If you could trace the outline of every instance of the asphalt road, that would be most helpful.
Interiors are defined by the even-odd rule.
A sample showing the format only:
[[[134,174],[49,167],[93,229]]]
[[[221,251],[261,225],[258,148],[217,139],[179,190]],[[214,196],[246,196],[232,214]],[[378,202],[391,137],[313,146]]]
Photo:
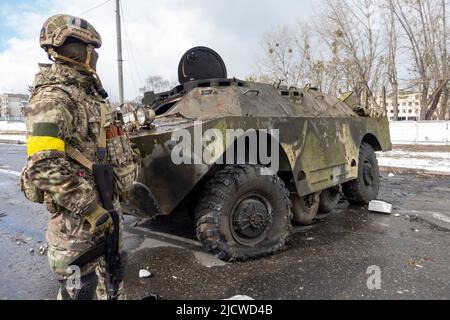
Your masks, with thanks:
[[[330,215],[320,217],[312,227],[296,227],[286,250],[276,255],[253,261],[227,264],[208,254],[194,237],[193,222],[182,212],[150,222],[137,223],[132,216],[126,219],[127,229],[125,246],[131,253],[129,267],[124,288],[129,299],[140,298],[151,292],[157,292],[166,299],[223,299],[237,294],[250,296],[256,299],[450,299],[450,274],[448,270],[450,259],[450,212],[450,177],[418,177],[414,175],[397,175],[390,177],[383,173],[380,198],[392,203],[394,207],[393,215],[370,213],[364,208],[343,206]],[[19,174],[25,162],[25,146],[0,144],[0,299],[54,299],[58,287],[48,267],[45,255],[39,254],[39,247],[45,244],[44,234],[47,216],[44,207],[27,202],[19,190]],[[370,275],[366,272],[371,265],[380,269],[381,289],[368,289],[367,282]],[[147,279],[139,279],[138,274],[141,268],[147,268],[154,275]]]

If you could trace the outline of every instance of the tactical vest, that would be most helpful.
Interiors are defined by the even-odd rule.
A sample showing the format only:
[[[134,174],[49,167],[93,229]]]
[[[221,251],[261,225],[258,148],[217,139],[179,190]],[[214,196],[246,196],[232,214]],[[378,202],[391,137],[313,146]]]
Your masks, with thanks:
[[[140,156],[137,150],[131,147],[127,132],[124,131],[115,111],[99,96],[95,94],[86,94],[85,90],[72,85],[52,84],[38,88],[32,97],[40,91],[57,88],[71,99],[73,105],[67,107],[73,115],[73,127],[76,131],[72,133],[72,138],[65,144],[65,151],[75,171],[75,174],[88,180],[91,185],[95,185],[92,173],[92,163],[99,161],[103,156],[105,161],[113,165],[115,178],[114,189],[114,194],[123,201],[127,199],[127,196],[133,182],[137,180]],[[35,187],[28,177],[26,166],[22,172],[21,187],[27,198],[32,201],[41,203],[46,202],[48,207],[53,205],[48,203],[48,197]],[[98,152],[103,149],[107,152],[103,155]]]

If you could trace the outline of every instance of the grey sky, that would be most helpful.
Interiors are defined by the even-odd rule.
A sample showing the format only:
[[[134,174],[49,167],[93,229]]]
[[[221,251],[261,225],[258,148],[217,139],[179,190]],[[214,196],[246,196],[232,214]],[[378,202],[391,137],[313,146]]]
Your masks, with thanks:
[[[138,94],[138,90],[146,76],[158,74],[173,81],[177,80],[177,68],[180,56],[189,48],[199,45],[209,46],[221,54],[226,63],[229,75],[241,78],[256,71],[254,59],[260,48],[260,43],[265,33],[275,26],[286,24],[294,24],[299,19],[306,19],[311,15],[314,2],[310,0],[262,1],[250,0],[244,1],[232,0],[226,1],[174,0],[168,1],[124,0],[122,5],[124,13],[125,98],[132,99]],[[15,9],[11,6],[0,11],[11,35],[7,41],[0,46],[0,67],[10,78],[0,80],[0,91],[25,92],[27,85],[32,83],[33,76],[37,69],[37,62],[46,62],[46,56],[37,44],[40,27],[48,16],[58,13],[66,13],[77,15],[103,1],[97,0],[81,0],[73,2],[50,0],[39,0],[37,6],[29,5]],[[116,52],[115,43],[114,0],[102,7],[82,15],[95,26],[102,35],[104,44],[100,51],[99,73],[112,98],[117,99]],[[0,10],[4,3],[0,2]],[[27,21],[24,29],[23,21]]]

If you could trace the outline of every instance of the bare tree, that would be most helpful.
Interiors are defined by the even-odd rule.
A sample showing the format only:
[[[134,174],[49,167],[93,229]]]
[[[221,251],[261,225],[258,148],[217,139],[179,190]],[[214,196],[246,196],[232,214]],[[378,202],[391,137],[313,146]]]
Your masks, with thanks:
[[[262,44],[262,55],[258,58],[257,63],[261,74],[265,75],[271,82],[275,82],[282,81],[289,86],[302,86],[321,79],[317,74],[314,74],[315,69],[313,67],[314,63],[312,55],[310,29],[307,24],[300,23],[295,27],[287,26],[279,27],[273,31],[266,34]],[[313,86],[318,86],[322,83],[314,83]]]
[[[386,72],[387,76],[391,89],[391,93],[393,108],[393,120],[396,121],[398,120],[398,115],[399,111],[398,104],[398,93],[399,87],[398,80],[397,61],[398,41],[398,37],[396,21],[394,10],[394,5],[391,0],[390,0],[386,9],[388,18],[386,25],[386,29],[387,43],[388,43],[386,65],[387,65]]]
[[[165,79],[159,75],[155,75],[153,76],[149,76],[146,78],[144,87],[143,87],[138,90],[142,93],[144,93],[149,91],[162,92],[167,91],[173,88],[176,84],[170,81]]]
[[[413,61],[413,71],[416,77],[411,84],[420,87],[421,93],[420,120],[424,120],[431,119],[437,108],[441,96],[448,84],[449,79],[447,73],[448,67],[446,31],[448,27],[446,24],[445,11],[445,1],[431,0],[390,0],[395,14],[406,36],[409,51]]]
[[[441,52],[441,56],[442,72],[444,79],[448,79],[450,75],[448,71],[449,69],[450,58],[448,55],[448,34],[449,36],[447,21],[446,1],[442,0],[441,6],[442,8],[442,21],[443,29],[442,40],[443,40],[440,44]],[[441,107],[439,115],[439,119],[442,120],[448,119],[447,115],[449,99],[449,88],[447,84],[443,90],[441,98]]]
[[[324,7],[320,15],[322,19],[318,26],[317,31],[326,44],[327,43],[332,50],[334,63],[339,69],[338,74],[343,75],[343,79],[344,86],[354,92],[355,96],[359,98],[364,105],[369,105],[379,108],[373,92],[381,92],[380,77],[383,67],[382,51],[380,44],[380,35],[381,31],[375,26],[379,23],[380,17],[374,0],[325,0]]]

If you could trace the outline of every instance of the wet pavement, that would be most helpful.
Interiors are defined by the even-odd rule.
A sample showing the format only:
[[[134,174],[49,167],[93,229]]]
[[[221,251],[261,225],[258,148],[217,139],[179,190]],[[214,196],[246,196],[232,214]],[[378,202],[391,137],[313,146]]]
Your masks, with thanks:
[[[160,217],[156,221],[137,223],[131,216],[126,219],[127,231],[124,245],[131,254],[125,285],[125,290],[128,298],[137,299],[155,291],[167,299],[220,299],[239,294],[259,299],[450,299],[450,274],[448,270],[450,259],[450,177],[428,177],[409,174],[389,176],[387,171],[383,176],[379,198],[393,203],[394,211],[391,215],[370,213],[364,208],[342,206],[332,214],[320,217],[311,227],[296,227],[285,251],[276,255],[252,261],[228,264],[221,261],[206,252],[195,238],[193,223],[183,211],[169,217]],[[18,145],[0,145],[0,271],[0,299],[54,299],[57,286],[48,267],[45,255],[39,254],[38,250],[45,242],[44,235],[47,216],[42,206],[29,203],[19,191],[18,175],[25,162],[25,147]],[[381,272],[381,289],[368,290],[367,285],[369,266],[378,266]],[[146,279],[139,279],[139,270],[146,268],[154,275]]]

